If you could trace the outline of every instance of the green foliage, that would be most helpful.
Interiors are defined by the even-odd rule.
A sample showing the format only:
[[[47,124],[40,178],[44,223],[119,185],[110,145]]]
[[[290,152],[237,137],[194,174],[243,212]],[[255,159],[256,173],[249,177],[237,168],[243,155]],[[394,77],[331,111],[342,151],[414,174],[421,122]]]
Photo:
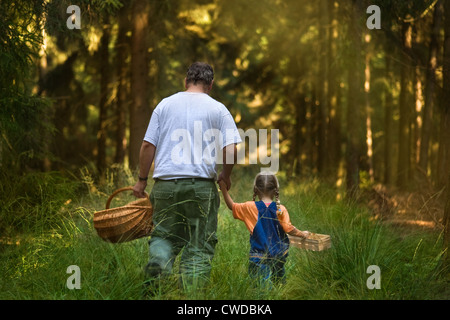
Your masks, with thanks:
[[[39,47],[41,40],[39,29],[39,19],[35,16],[39,14],[39,1],[35,5],[25,1],[2,1],[0,4],[0,25],[2,32],[0,35],[0,61],[2,68],[2,73],[0,79],[2,93],[17,92],[24,89],[24,85],[30,73],[31,65]]]
[[[43,158],[43,141],[46,137],[45,133],[51,131],[52,127],[43,120],[43,115],[48,111],[49,102],[31,93],[32,84],[30,80],[34,74],[34,60],[38,55],[41,42],[40,23],[39,19],[42,13],[42,1],[33,2],[25,1],[1,1],[0,6],[0,56],[0,67],[2,71],[0,75],[0,129],[1,163],[4,167],[8,167],[12,170],[18,171],[26,163],[30,164],[30,159],[38,157]]]
[[[336,200],[336,190],[317,181],[299,181],[282,182],[282,202],[289,209],[292,223],[302,230],[331,234],[332,240],[332,249],[315,253],[291,247],[287,265],[287,283],[269,290],[253,286],[249,280],[247,270],[249,243],[249,234],[243,223],[234,219],[224,204],[219,208],[218,239],[210,281],[205,291],[187,295],[178,287],[177,260],[173,275],[161,281],[154,296],[146,296],[143,284],[145,280],[143,270],[148,258],[147,239],[139,239],[128,243],[112,244],[102,241],[97,235],[92,223],[93,213],[102,209],[110,191],[114,189],[114,181],[119,178],[130,183],[132,176],[125,173],[110,173],[110,179],[103,185],[97,185],[88,179],[89,172],[85,170],[84,179],[89,191],[77,195],[82,197],[65,206],[62,202],[66,198],[68,186],[55,174],[34,177],[31,182],[38,188],[27,188],[22,182],[21,187],[26,191],[29,207],[46,203],[59,194],[61,201],[45,208],[62,210],[53,217],[50,229],[41,227],[49,224],[49,216],[25,216],[17,200],[14,213],[22,216],[21,220],[28,220],[28,233],[15,238],[11,233],[10,244],[2,236],[0,246],[0,271],[2,275],[0,286],[0,299],[229,299],[280,299],[284,300],[305,299],[448,299],[449,293],[445,283],[446,272],[441,265],[441,236],[433,233],[411,234],[399,234],[395,228],[370,219],[369,211],[355,204]],[[249,200],[253,175],[244,171],[236,176],[231,193],[239,201]],[[67,275],[66,270],[69,265],[78,265],[81,271],[81,290],[69,290],[66,286]],[[366,272],[368,265],[378,265],[381,270],[381,289],[369,290],[365,283],[369,276]]]

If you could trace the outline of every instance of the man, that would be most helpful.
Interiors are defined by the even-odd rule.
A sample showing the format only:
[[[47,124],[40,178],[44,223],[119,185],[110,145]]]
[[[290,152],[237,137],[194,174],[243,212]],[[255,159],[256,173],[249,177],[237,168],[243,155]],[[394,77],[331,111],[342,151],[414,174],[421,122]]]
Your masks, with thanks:
[[[231,187],[231,173],[236,157],[236,144],[242,142],[233,118],[224,105],[209,96],[213,83],[214,72],[211,66],[205,63],[196,62],[189,67],[185,80],[186,91],[177,93],[162,100],[154,110],[141,147],[139,179],[134,187],[134,196],[144,197],[144,191],[147,185],[147,179],[153,160],[156,160],[153,175],[155,182],[150,197],[153,208],[154,229],[149,242],[149,261],[146,267],[147,274],[152,278],[170,273],[176,256],[182,251],[180,266],[181,279],[185,288],[202,286],[208,280],[216,243],[217,215],[220,200],[214,180],[224,181],[228,189]],[[216,165],[223,160],[223,171],[217,176]]]

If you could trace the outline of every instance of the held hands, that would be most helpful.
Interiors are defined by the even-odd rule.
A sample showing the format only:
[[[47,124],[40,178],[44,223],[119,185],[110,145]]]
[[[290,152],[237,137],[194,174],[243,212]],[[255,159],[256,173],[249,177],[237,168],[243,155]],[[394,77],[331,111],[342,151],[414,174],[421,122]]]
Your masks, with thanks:
[[[223,180],[219,180],[217,181],[220,189],[222,192],[222,190],[225,191],[227,190],[227,186]]]
[[[228,188],[226,183],[222,180],[218,180],[219,187],[221,191],[224,198],[225,202],[227,206],[230,210],[233,210],[233,207],[234,203],[231,197],[228,192]]]
[[[219,175],[217,181],[221,189],[228,190],[230,190],[231,186],[231,179],[229,176],[225,176],[223,172],[223,170]],[[222,183],[223,185],[220,184]]]

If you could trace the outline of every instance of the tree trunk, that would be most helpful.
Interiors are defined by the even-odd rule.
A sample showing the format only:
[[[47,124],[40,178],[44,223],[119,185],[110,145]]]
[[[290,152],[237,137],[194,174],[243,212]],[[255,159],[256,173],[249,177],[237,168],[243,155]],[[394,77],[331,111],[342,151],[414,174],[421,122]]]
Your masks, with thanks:
[[[319,66],[318,89],[318,97],[319,101],[318,110],[318,167],[317,167],[319,174],[323,174],[326,166],[327,152],[327,137],[326,133],[327,125],[328,103],[328,85],[329,87],[328,78],[328,31],[328,0],[319,0],[318,6],[320,14],[319,15],[319,27],[318,25],[319,33],[319,59],[320,63]]]
[[[400,115],[399,122],[399,144],[398,167],[397,173],[398,175],[397,186],[404,189],[408,184],[408,180],[410,167],[410,132],[411,114],[407,96],[408,90],[408,79],[410,75],[410,70],[407,64],[404,60],[402,63],[401,70],[399,106]],[[406,50],[411,50],[412,25],[403,21],[402,31],[403,45]]]
[[[444,163],[441,175],[446,176],[446,202],[444,214],[444,250],[446,250],[446,265],[450,265],[450,254],[448,253],[450,241],[450,153],[450,106],[448,102],[450,98],[450,1],[444,1],[444,6],[445,22],[444,27],[445,37],[444,41],[443,78],[443,85],[442,114],[442,129],[440,133],[441,137],[440,142],[443,145],[439,147],[443,149],[444,158],[440,160]]]
[[[318,122],[317,117],[318,119],[317,100],[317,92],[314,86],[311,90],[311,98],[309,101],[307,110],[308,124],[308,135],[309,133],[308,140],[308,167],[311,173],[318,169],[317,168],[317,126]]]
[[[99,52],[100,76],[100,91],[99,114],[99,125],[97,145],[97,168],[101,176],[106,167],[106,131],[107,109],[108,91],[109,69],[109,53],[110,31],[110,27],[109,22],[105,22],[103,29],[103,33],[100,42]]]
[[[327,52],[329,57],[328,86],[328,103],[329,109],[328,118],[329,118],[327,131],[328,159],[327,164],[334,176],[336,175],[341,157],[341,132],[340,128],[341,122],[341,108],[339,102],[340,82],[338,78],[338,63],[332,63],[332,57],[335,57],[338,53],[337,49],[338,39],[338,25],[336,8],[334,5],[334,1],[328,1],[329,9],[328,7],[330,30],[329,28],[328,47]]]
[[[423,122],[422,118],[423,110],[422,112],[423,106],[422,79],[421,71],[419,66],[415,66],[415,115],[413,125],[414,123],[413,145],[414,151],[413,149],[414,161],[414,170],[413,172],[415,175],[420,159],[421,131],[422,130]]]
[[[129,157],[129,167],[133,170],[137,168],[139,161],[139,156],[141,144],[147,128],[150,116],[150,111],[148,99],[149,69],[147,38],[149,23],[148,24],[149,13],[148,2],[144,0],[134,0],[132,7],[133,24],[132,27],[131,52],[131,89],[132,103],[130,107],[130,134]]]
[[[392,171],[393,167],[392,162],[392,135],[393,131],[392,127],[393,121],[393,95],[392,93],[393,83],[391,58],[386,54],[386,74],[387,84],[384,95],[384,127],[385,131],[384,148],[384,184],[392,184]]]
[[[315,131],[316,115],[315,109],[316,103],[316,98],[314,88],[308,88],[310,92],[308,92],[309,97],[305,100],[306,102],[306,114],[305,118],[306,123],[305,142],[305,166],[309,173],[314,171],[315,167],[315,153],[316,129]]]
[[[348,55],[349,61],[353,66],[348,68],[348,91],[346,120],[347,124],[346,163],[346,181],[347,197],[350,198],[357,196],[359,189],[359,160],[361,153],[361,145],[360,138],[362,137],[361,118],[360,111],[363,105],[362,101],[361,92],[362,85],[361,78],[361,68],[363,64],[361,54],[361,37],[362,33],[359,26],[358,22],[360,18],[361,7],[361,3],[353,0],[351,9],[351,20],[349,28],[349,36],[351,45],[348,49]]]
[[[371,74],[370,70],[371,52],[370,35],[366,32],[365,39],[366,44],[365,63],[365,75],[364,90],[365,100],[366,122],[366,138],[367,158],[367,162],[369,177],[370,181],[374,181],[373,151],[372,123],[372,109],[370,105],[370,86]]]
[[[128,105],[128,79],[126,59],[128,55],[128,42],[126,34],[129,27],[129,23],[127,6],[123,6],[119,12],[119,27],[116,45],[117,55],[117,75],[118,81],[116,111],[116,121],[117,125],[115,141],[116,148],[115,149],[115,153],[114,162],[120,164],[124,162],[126,149],[126,112]]]
[[[442,1],[440,0],[435,5],[432,30],[429,47],[429,57],[426,75],[425,102],[423,113],[421,139],[419,158],[419,167],[423,176],[426,176],[428,172],[429,144],[432,130],[432,123],[434,104],[435,99],[436,77],[438,46],[438,40],[441,26],[442,16]]]

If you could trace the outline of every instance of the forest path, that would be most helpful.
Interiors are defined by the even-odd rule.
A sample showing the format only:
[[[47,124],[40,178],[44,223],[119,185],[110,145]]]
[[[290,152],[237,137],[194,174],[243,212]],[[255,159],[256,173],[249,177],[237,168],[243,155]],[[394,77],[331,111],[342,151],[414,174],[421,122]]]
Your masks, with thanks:
[[[430,189],[411,192],[403,192],[378,184],[371,189],[367,193],[368,200],[367,204],[372,211],[375,219],[379,219],[388,224],[395,226],[404,233],[420,231],[439,232],[443,231],[444,198],[444,189],[436,191]]]

